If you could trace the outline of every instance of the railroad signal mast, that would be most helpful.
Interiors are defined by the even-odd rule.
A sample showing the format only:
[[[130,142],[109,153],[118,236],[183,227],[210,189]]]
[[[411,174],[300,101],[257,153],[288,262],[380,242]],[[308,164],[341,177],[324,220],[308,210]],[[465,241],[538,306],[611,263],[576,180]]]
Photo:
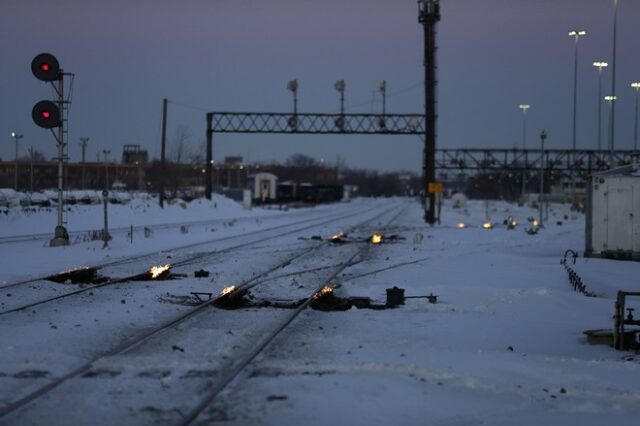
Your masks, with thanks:
[[[32,111],[33,122],[40,127],[51,130],[57,143],[58,149],[58,190],[57,223],[54,233],[54,238],[50,240],[50,247],[69,245],[69,235],[63,224],[63,172],[64,150],[66,143],[67,130],[65,130],[65,112],[70,101],[65,100],[64,91],[64,77],[74,75],[63,72],[56,57],[48,53],[43,53],[36,56],[32,61],[31,68],[33,74],[37,79],[51,84],[56,94],[56,101],[43,100],[36,103]]]
[[[424,57],[425,79],[425,122],[424,131],[425,145],[423,155],[423,176],[424,182],[423,187],[424,195],[425,221],[432,225],[439,220],[439,209],[441,185],[437,184],[435,176],[436,130],[436,121],[437,117],[436,110],[436,24],[440,19],[440,7],[439,0],[419,0],[419,21],[424,27]]]

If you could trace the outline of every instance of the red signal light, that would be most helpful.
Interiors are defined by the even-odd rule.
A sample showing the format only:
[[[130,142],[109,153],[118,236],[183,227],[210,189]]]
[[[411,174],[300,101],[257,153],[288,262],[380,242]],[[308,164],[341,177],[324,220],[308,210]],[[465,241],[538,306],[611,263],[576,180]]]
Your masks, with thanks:
[[[62,76],[58,60],[52,55],[47,53],[43,53],[38,55],[32,60],[31,69],[35,77],[42,81],[50,82],[59,80]]]
[[[37,103],[33,108],[32,113],[32,117],[36,125],[44,128],[48,128],[50,129],[62,126],[60,108],[54,103],[48,100],[44,100]]]

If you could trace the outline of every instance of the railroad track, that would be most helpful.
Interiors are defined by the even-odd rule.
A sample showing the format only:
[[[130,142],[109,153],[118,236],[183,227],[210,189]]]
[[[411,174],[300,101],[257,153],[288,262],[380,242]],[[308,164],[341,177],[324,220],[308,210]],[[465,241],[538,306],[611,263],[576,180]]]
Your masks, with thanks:
[[[197,242],[163,249],[162,252],[166,252],[193,249],[200,247],[204,247],[210,244],[226,241],[248,236],[252,236],[277,230],[318,220],[317,216],[310,218],[283,224],[259,230],[251,231],[241,234],[237,234],[224,237],[218,237]],[[111,261],[98,263],[91,266],[79,265],[75,268],[66,268],[69,270],[84,267],[92,268],[98,270],[108,267],[113,266],[123,265],[128,263],[139,262],[148,257],[153,257],[158,255],[158,250],[150,252],[118,259]],[[45,274],[21,279],[13,282],[0,285],[0,290],[7,289],[22,285],[36,282],[46,280],[51,276],[56,275],[56,271]],[[334,216],[334,220],[340,220],[341,214]],[[356,214],[361,211],[357,209],[353,209]],[[352,211],[349,208],[347,215]]]
[[[223,225],[233,220],[240,222],[247,222],[254,221],[256,217],[248,217],[244,218],[236,219],[231,218],[190,221],[186,221],[145,225],[125,226],[113,227],[109,229],[109,234],[125,234],[131,232],[143,233],[147,229],[153,231],[174,229],[178,229],[183,226],[193,227],[204,226]],[[49,241],[52,237],[52,232],[38,233],[8,236],[0,236],[0,245],[33,241]],[[69,236],[71,240],[83,237],[97,230],[99,231],[102,229],[85,229],[83,230],[69,231]],[[279,219],[282,217],[274,215],[261,217],[259,219],[265,221]]]
[[[245,280],[239,285],[235,291],[226,295],[217,297],[202,303],[166,322],[124,340],[110,349],[96,355],[79,367],[71,369],[66,373],[16,400],[7,404],[0,409],[0,417],[5,418],[23,407],[47,394],[53,390],[77,377],[85,375],[89,373],[107,360],[136,348],[155,337],[170,330],[174,330],[187,320],[199,314],[213,311],[204,309],[225,299],[232,298],[231,294],[239,295],[249,290],[259,283],[268,281],[269,275],[284,268],[289,267],[296,262],[300,262],[303,258],[307,258],[322,247],[326,248],[327,244],[314,244],[300,250],[296,250],[282,260]],[[357,253],[347,257],[344,252],[348,246],[336,247],[339,254],[337,259],[330,259],[330,263],[319,268],[316,264],[313,268],[298,268],[297,275],[312,274],[322,271],[332,271],[333,278],[352,263],[357,255],[366,249],[366,245],[358,249]],[[362,227],[366,223],[398,209],[393,207],[353,227],[354,228]],[[304,302],[301,306],[307,307],[308,302]]]
[[[90,267],[97,272],[111,269],[107,276],[111,276],[119,274],[112,268],[133,263],[144,264],[145,268],[121,273],[118,278],[108,279],[104,282],[87,286],[60,294],[56,294],[61,286],[50,283],[50,276],[34,278],[20,281],[2,286],[0,290],[14,289],[1,303],[0,316],[20,311],[69,297],[78,295],[104,287],[131,281],[143,275],[153,266],[168,262],[166,255],[162,256],[157,253],[152,253],[129,257]],[[262,243],[312,229],[338,220],[342,220],[362,214],[361,210],[329,216],[320,220],[316,218],[299,221],[290,224],[280,225],[263,230],[226,237],[176,247],[164,251],[173,253],[170,262],[174,268],[189,265],[213,256],[220,256],[258,243]],[[19,301],[29,296],[20,297],[14,287],[39,283],[38,299],[25,302]],[[237,241],[231,245],[211,251],[206,250],[207,245]],[[196,254],[188,253],[180,258],[176,258],[179,252],[187,252],[197,248],[205,250]],[[50,297],[42,298],[39,294],[43,292],[53,293]],[[33,288],[27,288],[26,293],[33,294]]]

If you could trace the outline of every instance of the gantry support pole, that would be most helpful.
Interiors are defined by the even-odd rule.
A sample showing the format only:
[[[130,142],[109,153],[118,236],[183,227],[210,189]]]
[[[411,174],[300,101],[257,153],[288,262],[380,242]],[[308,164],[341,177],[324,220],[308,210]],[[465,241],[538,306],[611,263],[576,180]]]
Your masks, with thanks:
[[[432,225],[438,220],[437,214],[438,210],[436,194],[430,184],[436,184],[435,169],[436,131],[436,83],[436,24],[440,19],[440,9],[439,0],[419,0],[419,21],[424,27],[424,57],[425,79],[425,125],[424,132],[425,142],[423,161],[423,173],[425,197],[424,204],[425,212],[424,217],[426,222]]]

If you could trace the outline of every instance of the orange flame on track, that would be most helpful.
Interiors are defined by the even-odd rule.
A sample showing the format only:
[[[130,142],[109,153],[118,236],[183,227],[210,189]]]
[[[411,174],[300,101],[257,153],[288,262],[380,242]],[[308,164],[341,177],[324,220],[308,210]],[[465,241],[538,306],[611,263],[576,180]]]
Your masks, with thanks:
[[[157,279],[170,270],[171,266],[170,264],[166,264],[163,266],[154,266],[150,268],[149,273],[151,274],[151,278],[153,279]]]

